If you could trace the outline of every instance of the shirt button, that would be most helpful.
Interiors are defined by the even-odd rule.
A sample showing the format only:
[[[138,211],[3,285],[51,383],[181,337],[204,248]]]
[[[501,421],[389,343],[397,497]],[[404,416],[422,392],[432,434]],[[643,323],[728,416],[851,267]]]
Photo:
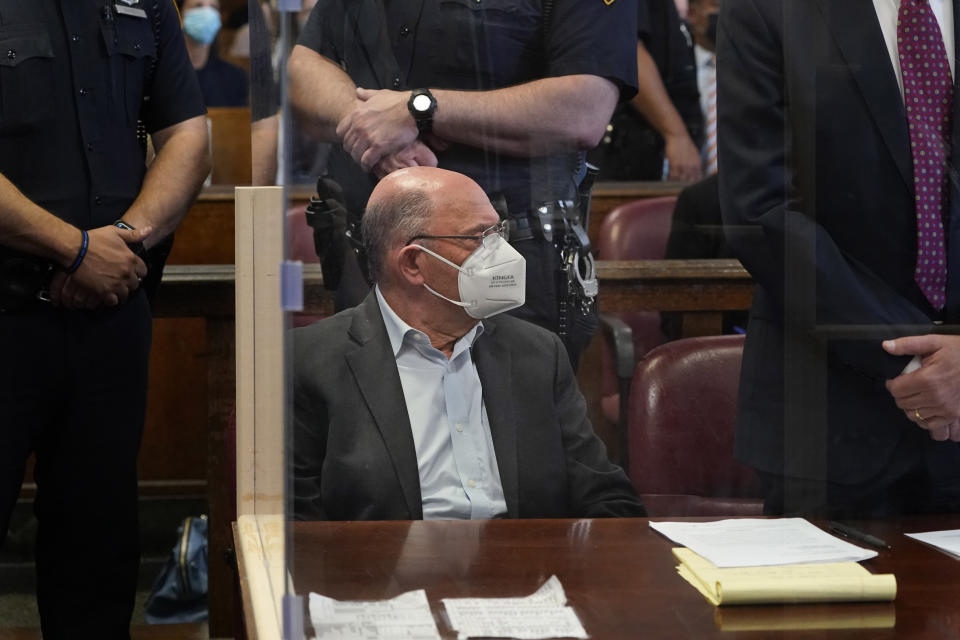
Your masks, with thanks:
[[[102,203],[102,197],[98,195],[94,197],[94,203],[98,205]]]
[[[93,151],[94,149],[94,145],[91,143],[87,143],[86,145],[86,149],[89,151]]]
[[[468,486],[472,488],[476,488],[476,484],[473,480],[469,480],[468,482]]]
[[[78,43],[80,40],[80,36],[75,34],[71,36],[71,41],[74,43]]]
[[[11,49],[8,49],[7,54],[6,54],[8,59],[12,61],[13,60],[15,60],[17,55],[15,50]]]
[[[406,36],[410,33],[410,29],[405,25],[400,26],[400,35],[402,36]]]
[[[139,51],[141,49],[141,45],[138,43],[134,43],[134,45],[133,47],[135,51]]]
[[[79,90],[79,94],[82,96],[86,96],[87,94],[87,90],[84,88],[80,88]]]
[[[456,425],[456,429],[458,432],[462,432],[464,429],[463,425],[461,423],[457,423]]]
[[[395,76],[393,80],[393,86],[395,89],[399,89],[401,85],[401,80],[399,76]]]

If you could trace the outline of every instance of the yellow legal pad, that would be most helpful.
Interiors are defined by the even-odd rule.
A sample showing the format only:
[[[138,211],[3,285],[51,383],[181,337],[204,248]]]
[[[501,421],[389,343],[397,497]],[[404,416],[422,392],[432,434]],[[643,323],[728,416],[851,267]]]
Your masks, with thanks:
[[[870,601],[893,601],[896,595],[896,580],[893,574],[872,574],[856,562],[784,565],[752,567],[718,568],[707,560],[687,548],[674,548],[673,553],[680,562],[678,572],[714,605],[747,604]]]

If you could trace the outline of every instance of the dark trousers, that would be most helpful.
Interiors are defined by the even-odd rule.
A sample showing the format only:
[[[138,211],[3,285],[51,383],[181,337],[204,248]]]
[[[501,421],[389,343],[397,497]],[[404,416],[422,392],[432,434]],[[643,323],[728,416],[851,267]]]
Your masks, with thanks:
[[[27,456],[36,453],[35,480],[38,488],[33,508],[39,524],[36,542],[37,596],[44,639],[91,637],[128,638],[139,564],[136,461],[144,422],[152,316],[145,296],[138,292],[125,305],[94,311],[69,311],[49,308],[17,315],[0,316],[0,539],[5,537],[22,482]]]
[[[789,477],[757,471],[765,498],[764,511],[766,515],[800,515],[814,517],[847,518],[879,518],[906,514],[929,513],[960,513],[960,443],[934,442],[925,436],[918,451],[913,451],[911,455],[894,455],[889,465],[876,477],[858,484],[842,484],[820,480]]]

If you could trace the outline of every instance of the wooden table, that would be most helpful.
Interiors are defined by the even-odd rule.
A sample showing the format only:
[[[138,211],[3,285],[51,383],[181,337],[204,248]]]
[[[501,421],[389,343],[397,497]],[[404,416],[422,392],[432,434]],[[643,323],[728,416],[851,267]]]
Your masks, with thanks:
[[[960,528],[960,516],[910,517],[895,521],[858,523],[863,529],[885,538],[893,547],[863,564],[873,573],[895,573],[899,585],[895,603],[840,603],[825,605],[782,605],[714,607],[677,575],[670,542],[649,528],[647,519],[442,521],[430,522],[293,522],[292,527],[291,571],[296,592],[303,595],[313,591],[338,599],[386,599],[412,589],[425,588],[441,633],[447,638],[457,637],[444,620],[440,598],[453,597],[525,596],[536,590],[550,576],[556,574],[591,640],[650,638],[654,639],[767,637],[812,638],[957,638],[960,634],[960,561],[901,535],[905,532]],[[870,628],[836,628],[851,625],[880,625]],[[765,630],[761,635],[746,629]]]

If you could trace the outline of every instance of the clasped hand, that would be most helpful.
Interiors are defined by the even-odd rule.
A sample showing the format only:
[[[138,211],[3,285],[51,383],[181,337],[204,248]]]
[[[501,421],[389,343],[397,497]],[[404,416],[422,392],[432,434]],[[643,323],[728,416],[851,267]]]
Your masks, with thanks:
[[[437,159],[433,150],[418,138],[418,129],[407,107],[408,93],[389,90],[372,90],[357,88],[354,109],[339,122],[336,132],[344,148],[363,169],[373,173],[380,178],[398,169],[414,166],[437,166]],[[441,148],[446,145],[432,135],[429,143],[435,148]]]
[[[141,279],[147,274],[147,266],[130,249],[128,245],[143,241],[151,232],[150,228],[128,230],[109,225],[88,231],[88,246],[86,254],[78,269],[70,275],[58,270],[51,281],[50,293],[53,303],[71,309],[94,309],[101,306],[114,306],[126,300],[140,285]]]
[[[886,386],[898,406],[910,421],[929,431],[931,438],[938,441],[951,440],[960,443],[960,336],[932,335],[912,336],[885,341],[882,348],[893,355],[912,355],[921,357],[920,368],[887,381]]]

